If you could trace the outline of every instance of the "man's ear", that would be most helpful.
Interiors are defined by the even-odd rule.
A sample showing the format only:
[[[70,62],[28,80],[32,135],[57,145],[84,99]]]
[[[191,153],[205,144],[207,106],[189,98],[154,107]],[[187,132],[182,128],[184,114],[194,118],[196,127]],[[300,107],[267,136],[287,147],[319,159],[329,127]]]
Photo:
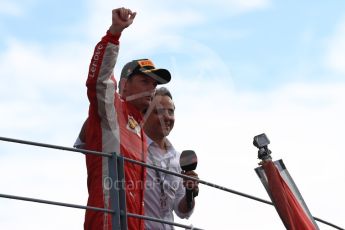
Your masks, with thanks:
[[[125,78],[121,78],[119,82],[119,92],[121,96],[125,96],[126,92],[127,79]]]

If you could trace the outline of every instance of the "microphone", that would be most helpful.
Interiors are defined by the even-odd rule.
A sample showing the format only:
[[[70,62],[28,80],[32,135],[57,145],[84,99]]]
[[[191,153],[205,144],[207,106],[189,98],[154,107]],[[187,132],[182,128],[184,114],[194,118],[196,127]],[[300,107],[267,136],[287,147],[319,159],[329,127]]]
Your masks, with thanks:
[[[197,157],[196,153],[192,150],[185,150],[181,153],[180,158],[180,166],[182,170],[187,171],[192,171],[196,169],[197,165]],[[186,190],[187,205],[190,210],[192,208],[192,204],[195,196],[199,195],[198,194],[192,190],[189,189],[187,185]]]

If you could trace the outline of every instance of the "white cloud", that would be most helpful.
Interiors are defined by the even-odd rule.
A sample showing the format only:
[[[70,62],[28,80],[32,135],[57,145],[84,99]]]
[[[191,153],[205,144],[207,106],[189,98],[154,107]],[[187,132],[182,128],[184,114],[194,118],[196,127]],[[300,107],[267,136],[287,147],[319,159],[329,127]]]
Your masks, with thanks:
[[[22,7],[12,1],[2,0],[0,3],[0,15],[18,16],[22,16],[24,12],[24,7]]]
[[[92,50],[88,50],[85,44],[80,43],[50,44],[44,46],[37,43],[29,43],[12,38],[13,39],[8,39],[6,50],[0,56],[3,73],[7,78],[8,80],[19,80],[19,82],[27,81],[31,81],[31,83],[40,84],[44,84],[48,83],[54,84],[68,80],[71,82],[77,81],[82,73],[80,66],[86,66],[83,64],[88,62],[86,55],[87,54],[91,55]],[[17,79],[13,79],[13,77],[19,78]],[[82,71],[86,72],[87,70]]]
[[[110,25],[111,21],[111,9],[124,6],[138,12],[133,25],[122,34],[127,38],[122,41],[138,44],[139,49],[146,46],[149,51],[151,46],[157,44],[164,44],[168,47],[179,41],[180,37],[186,37],[189,28],[197,27],[201,28],[210,20],[216,20],[220,18],[224,19],[229,13],[234,14],[241,14],[247,12],[266,8],[270,6],[270,0],[259,0],[241,1],[239,0],[225,1],[218,0],[214,1],[198,1],[190,0],[177,4],[176,1],[165,1],[164,4],[157,4],[154,0],[140,1],[142,2],[134,1],[118,2],[114,5],[113,1],[106,0],[100,3],[90,0],[89,3],[90,12],[85,28],[86,34],[97,41],[101,35],[103,35]],[[242,37],[244,32],[232,31],[233,35],[229,37]],[[204,30],[206,35],[208,30]],[[217,30],[215,27],[211,29]]]
[[[211,10],[218,9],[220,12],[225,11],[230,12],[234,14],[241,14],[247,12],[264,9],[270,6],[272,1],[268,0],[251,0],[247,1],[235,0],[231,0],[225,1],[223,0],[203,1],[187,0],[187,2],[192,4],[193,5],[200,5],[204,7],[209,10]]]
[[[343,19],[336,28],[336,30],[333,35],[329,38],[327,46],[328,50],[326,54],[326,58],[325,62],[326,66],[336,73],[339,74],[344,75],[345,73],[345,18],[343,18]]]
[[[87,103],[85,83],[87,72],[88,61],[92,51],[86,55],[88,49],[79,44],[58,44],[53,48],[40,47],[36,44],[30,44],[13,40],[5,51],[0,55],[0,68],[2,71],[2,83],[0,86],[0,110],[3,118],[0,122],[2,134],[10,137],[19,138],[27,138],[31,140],[43,140],[47,141],[52,139],[60,140],[58,132],[69,132],[71,128],[75,132],[62,135],[65,137],[70,135],[70,139],[67,143],[66,140],[62,142],[71,146],[78,129],[78,123],[75,123],[75,119],[81,119],[86,116],[87,108]]]
[[[10,144],[11,143],[1,143],[2,152],[0,156],[1,189],[0,193],[55,201],[76,204],[85,205],[87,197],[86,184],[86,171],[84,165],[84,157],[80,154],[27,146]],[[1,208],[0,213],[1,218],[0,225],[1,229],[80,229],[82,228],[84,212],[83,210],[53,206],[28,202],[12,200],[1,198],[0,203]],[[3,151],[4,146],[8,146],[8,152]],[[20,215],[13,215],[16,213]]]
[[[89,1],[90,14],[86,23],[85,32],[91,37],[98,40],[101,35],[105,34],[105,32],[109,27],[111,23],[111,10],[123,6],[131,9],[138,13],[133,24],[130,28],[125,31],[126,40],[130,39],[130,42],[134,40],[138,43],[147,43],[148,41],[153,44],[160,40],[155,37],[161,37],[171,33],[173,30],[175,35],[179,30],[180,32],[193,25],[203,23],[204,18],[201,13],[189,7],[189,8],[175,8],[176,2],[166,1],[165,4],[158,4],[154,1],[150,0],[143,2],[131,1],[127,1],[124,3],[114,5],[113,1],[105,0],[100,5],[97,1]],[[140,38],[146,38],[141,41]],[[90,28],[94,28],[91,31]]]
[[[344,190],[345,172],[342,166],[345,160],[342,148],[345,125],[342,121],[345,114],[344,100],[345,85],[291,84],[277,90],[265,93],[242,93],[229,91],[221,82],[215,83],[211,82],[202,82],[196,89],[184,84],[175,85],[174,89],[178,89],[175,101],[177,108],[175,129],[172,133],[171,138],[179,150],[188,149],[194,149],[199,156],[199,164],[198,168],[200,176],[206,180],[212,181],[230,188],[266,199],[269,199],[253,170],[257,165],[257,150],[252,144],[253,136],[265,132],[271,140],[272,157],[276,160],[282,158],[299,188],[310,209],[315,216],[333,221],[341,226],[345,224],[341,216],[331,210],[340,210],[345,202],[342,194]],[[267,225],[259,225],[261,219],[270,218],[270,229],[284,229],[278,216],[272,207],[242,198],[202,187],[198,201],[199,205],[190,221],[196,225],[208,229],[267,229]],[[207,89],[211,89],[212,94],[206,93]],[[208,213],[210,209],[214,210],[214,214]],[[189,93],[181,95],[181,91]],[[325,195],[333,193],[332,197]],[[333,167],[328,169],[329,163]],[[213,197],[205,200],[204,197]],[[252,221],[243,222],[248,219]]]
[[[21,1],[13,0],[1,0],[0,5],[0,16],[1,16],[22,17],[26,15],[30,12],[32,6],[35,6],[41,0],[19,0]]]

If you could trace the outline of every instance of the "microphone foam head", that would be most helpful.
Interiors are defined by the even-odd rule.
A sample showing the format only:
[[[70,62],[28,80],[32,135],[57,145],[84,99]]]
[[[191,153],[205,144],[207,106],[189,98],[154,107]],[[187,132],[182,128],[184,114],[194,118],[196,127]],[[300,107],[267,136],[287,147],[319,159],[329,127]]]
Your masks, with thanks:
[[[197,157],[196,153],[192,150],[185,150],[181,153],[180,160],[180,165],[182,170],[187,171],[191,171],[196,169],[197,165]]]

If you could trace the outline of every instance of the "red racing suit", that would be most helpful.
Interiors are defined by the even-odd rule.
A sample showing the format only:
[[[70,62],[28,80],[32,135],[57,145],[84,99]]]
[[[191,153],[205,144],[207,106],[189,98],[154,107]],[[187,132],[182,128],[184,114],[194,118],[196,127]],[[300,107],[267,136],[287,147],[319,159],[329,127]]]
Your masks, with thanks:
[[[113,35],[108,32],[96,46],[89,68],[87,83],[87,92],[90,103],[88,120],[86,130],[86,136],[85,145],[86,149],[100,151],[109,153],[114,152],[120,153],[125,157],[144,162],[146,158],[146,141],[140,126],[142,116],[139,111],[130,104],[122,99],[116,91],[116,82],[113,76],[113,72],[117,57],[119,48],[119,40],[120,34]],[[87,182],[89,195],[88,202],[88,206],[99,207],[109,209],[113,207],[110,201],[109,184],[109,171],[108,166],[109,158],[87,154],[86,159],[88,177]],[[144,215],[144,202],[143,198],[144,192],[146,171],[144,167],[131,163],[125,161],[125,172],[127,212]],[[87,210],[85,216],[84,229],[91,230],[111,230],[111,214],[95,211]],[[129,230],[144,229],[144,220],[135,218],[128,218],[127,222]],[[114,186],[115,182],[110,185]]]

